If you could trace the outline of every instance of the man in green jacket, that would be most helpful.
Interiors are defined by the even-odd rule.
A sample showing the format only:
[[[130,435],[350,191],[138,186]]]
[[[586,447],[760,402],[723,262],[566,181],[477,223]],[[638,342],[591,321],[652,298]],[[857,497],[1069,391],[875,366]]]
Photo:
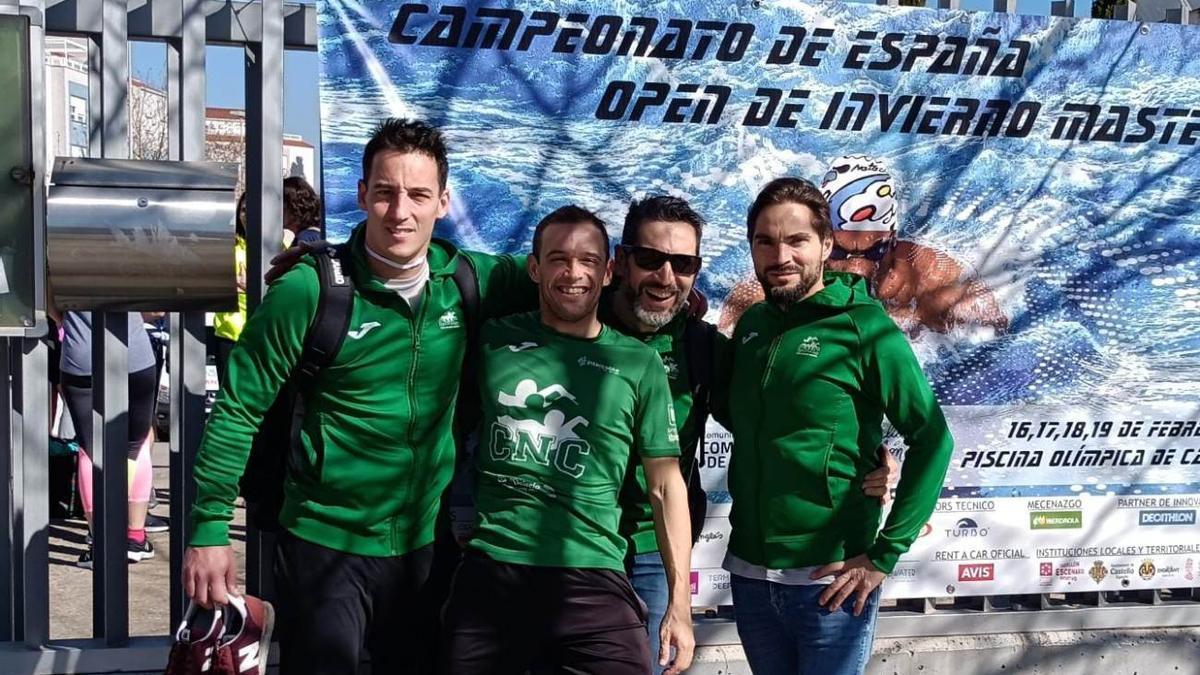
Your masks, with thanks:
[[[368,217],[350,236],[349,274],[354,283],[353,309],[345,340],[331,365],[322,370],[309,395],[299,440],[304,453],[285,481],[276,564],[279,608],[287,630],[281,635],[283,672],[355,673],[365,644],[377,672],[404,672],[409,658],[427,645],[405,648],[433,618],[414,610],[430,572],[435,521],[442,493],[451,478],[456,452],[451,429],[466,343],[466,319],[452,274],[457,264],[473,264],[479,283],[481,314],[495,316],[533,305],[531,290],[520,258],[463,253],[432,237],[433,225],[448,209],[446,148],[438,130],[417,121],[387,119],[377,128],[365,148],[357,201]],[[305,335],[318,307],[319,285],[315,263],[307,258],[272,284],[229,358],[228,373],[206,429],[194,471],[198,494],[192,512],[193,532],[182,572],[187,595],[203,605],[224,604],[236,585],[237,566],[229,541],[229,521],[254,434],[301,354]]]
[[[828,204],[816,187],[800,178],[780,178],[766,185],[749,210],[746,226],[755,270],[768,298],[745,312],[732,336],[728,414],[734,440],[729,477],[732,528],[725,568],[730,571],[738,630],[751,668],[758,675],[817,673],[836,675],[862,673],[869,661],[881,582],[916,538],[936,505],[954,445],[944,418],[906,338],[874,299],[823,270],[832,242]],[[859,487],[874,464],[885,415],[909,445],[892,509],[881,531],[879,503],[860,498]]]
[[[698,309],[688,303],[701,268],[700,246],[704,220],[684,199],[656,194],[631,203],[625,217],[621,242],[616,251],[613,285],[600,300],[599,314],[601,321],[655,349],[665,365],[679,434],[680,464],[685,477],[698,481],[698,452],[710,413],[711,382],[703,382],[702,372],[713,373],[720,353],[727,349],[728,340],[695,314]],[[653,675],[660,673],[658,633],[654,630],[668,610],[669,598],[667,576],[655,534],[655,527],[644,471],[639,462],[630,462],[629,474],[621,492],[621,532],[630,541],[626,567],[632,586],[647,607]],[[883,448],[885,465],[868,475],[861,486],[864,495],[876,498],[887,496],[894,462]],[[702,508],[693,498],[690,505]],[[694,523],[701,514],[691,514]],[[702,359],[707,362],[698,364],[690,361]]]

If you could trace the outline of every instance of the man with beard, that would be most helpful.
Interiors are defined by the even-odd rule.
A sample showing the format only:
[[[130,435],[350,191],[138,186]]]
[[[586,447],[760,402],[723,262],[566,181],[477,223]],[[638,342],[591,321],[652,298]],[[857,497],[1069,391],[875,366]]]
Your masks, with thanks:
[[[698,449],[705,432],[710,406],[711,377],[704,377],[713,370],[717,353],[726,347],[727,340],[695,314],[696,307],[689,306],[689,297],[700,299],[692,293],[702,263],[699,253],[704,220],[685,200],[668,196],[653,196],[631,203],[625,219],[621,243],[616,249],[616,288],[605,293],[600,305],[600,320],[656,350],[665,365],[679,434],[680,465],[689,487],[693,535],[704,519],[705,496],[699,486]],[[632,586],[647,607],[650,628],[657,627],[668,608],[668,581],[655,534],[655,525],[644,472],[639,462],[632,462],[621,495],[621,532],[630,542],[626,565]],[[883,454],[889,464],[869,474],[861,488],[869,497],[886,497],[894,462],[884,449]],[[650,631],[651,672],[659,672],[657,631]]]
[[[1008,320],[990,288],[962,263],[943,251],[900,237],[898,190],[893,174],[881,161],[865,156],[844,156],[833,161],[822,178],[821,192],[830,205],[833,244],[827,265],[829,269],[856,274],[868,280],[872,293],[884,306],[894,321],[909,335],[916,335],[923,329],[944,333],[958,327],[971,327],[1001,335],[1008,329]],[[720,330],[729,333],[746,307],[763,299],[762,289],[756,279],[747,279],[735,285],[722,309]]]
[[[725,568],[730,572],[738,632],[755,675],[818,672],[837,675],[863,672],[869,662],[881,582],[918,535],[934,509],[954,446],[946,422],[906,338],[876,301],[823,269],[833,245],[828,203],[815,186],[798,178],[779,178],[763,188],[748,212],[747,231],[755,271],[768,299],[749,308],[738,323],[731,344],[728,414],[734,441],[729,477],[732,528]],[[909,444],[892,509],[881,531],[879,503],[857,498],[857,486],[873,466],[885,416]],[[851,598],[854,611],[838,611]]]
[[[461,675],[476,673],[520,673],[530,669],[578,673],[645,673],[650,659],[644,612],[625,574],[626,542],[619,530],[618,492],[632,458],[643,465],[659,545],[667,574],[670,606],[658,629],[662,645],[677,650],[667,673],[680,673],[690,665],[694,646],[690,610],[690,535],[686,490],[678,467],[679,442],[664,365],[655,350],[602,324],[596,315],[601,292],[612,276],[604,222],[584,209],[568,205],[551,213],[536,226],[527,272],[539,289],[540,311],[485,323],[481,331],[478,374],[482,413],[476,487],[477,527],[455,577],[444,615],[446,626],[445,671]],[[664,648],[659,662],[668,665]]]

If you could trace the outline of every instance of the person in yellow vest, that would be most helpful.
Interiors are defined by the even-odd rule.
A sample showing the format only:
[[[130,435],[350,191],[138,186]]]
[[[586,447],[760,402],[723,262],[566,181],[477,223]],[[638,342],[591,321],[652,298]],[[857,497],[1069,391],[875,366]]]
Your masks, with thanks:
[[[247,268],[246,201],[247,193],[243,192],[238,201],[236,212],[236,233],[234,254],[236,274],[237,294],[237,307],[236,311],[215,313],[213,319],[213,326],[216,344],[215,352],[219,377],[223,379],[230,352],[240,336],[247,319],[247,301],[246,290]]]

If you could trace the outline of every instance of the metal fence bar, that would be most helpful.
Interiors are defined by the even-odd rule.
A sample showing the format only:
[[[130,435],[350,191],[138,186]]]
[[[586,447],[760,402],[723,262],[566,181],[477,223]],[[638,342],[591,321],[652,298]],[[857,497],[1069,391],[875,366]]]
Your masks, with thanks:
[[[129,439],[128,426],[128,318],[124,313],[92,312],[92,375],[93,447],[89,448],[94,466],[93,491],[94,510],[92,521],[93,543],[93,628],[96,636],[104,638],[109,645],[122,644],[128,637],[128,571],[126,530],[128,526],[127,463]]]
[[[128,514],[128,344],[128,320],[126,314],[92,312],[92,377],[93,447],[89,449],[93,463],[93,632],[111,645],[122,644],[129,637],[127,540]],[[92,82],[99,81],[100,144],[101,156],[108,158],[127,158],[129,149],[128,130],[129,48],[127,32],[128,0],[103,0],[98,57],[93,59]],[[96,100],[96,92],[89,92],[89,99]],[[98,61],[100,73],[94,72]]]
[[[246,107],[247,133],[247,190],[258,197],[247,201],[248,257],[247,288],[248,307],[252,311],[266,291],[263,279],[265,263],[282,249],[282,221],[283,43],[283,0],[262,0],[262,42],[247,47]],[[248,527],[246,550],[246,584],[250,593],[271,597],[272,581],[271,564],[274,537]]]
[[[12,404],[12,390],[10,386],[10,364],[14,339],[0,338],[0,413],[0,457],[0,470],[7,470],[11,481],[8,490],[0,490],[0,513],[4,517],[3,526],[0,530],[0,574],[0,617],[0,641],[11,641],[19,638],[15,630],[14,612],[15,586],[18,580],[14,575],[16,553],[14,531],[13,495],[17,474],[14,470],[12,447],[20,447],[20,435],[23,430],[13,423]]]
[[[170,389],[171,393],[170,470],[170,502],[171,520],[170,543],[170,625],[174,626],[181,620],[187,601],[181,581],[182,564],[189,535],[189,513],[195,497],[195,486],[192,476],[196,454],[203,429],[206,354],[204,313],[199,312],[172,313],[170,324]],[[205,0],[182,0],[178,39],[167,41],[168,74],[168,139],[171,159],[192,161],[204,159],[205,73],[205,16],[202,11]]]
[[[19,428],[21,435],[20,444],[13,447],[14,457],[13,476],[14,542],[21,553],[13,570],[16,579],[15,606],[16,628],[28,647],[38,647],[49,640],[49,554],[48,461],[49,421],[46,413],[49,393],[47,374],[47,346],[38,339],[13,339],[10,344],[19,346],[12,370],[14,426]]]

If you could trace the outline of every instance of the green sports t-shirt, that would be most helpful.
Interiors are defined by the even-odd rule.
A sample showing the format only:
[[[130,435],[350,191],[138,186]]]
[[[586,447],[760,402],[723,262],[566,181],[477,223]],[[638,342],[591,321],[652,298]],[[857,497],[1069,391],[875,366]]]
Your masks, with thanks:
[[[626,543],[619,531],[618,493],[630,461],[637,457],[675,457],[680,455],[672,401],[662,361],[653,349],[606,326],[595,339],[566,336],[543,325],[537,312],[486,322],[481,330],[479,377],[482,413],[476,492],[478,524],[470,546],[501,562],[542,566],[623,570]]]

